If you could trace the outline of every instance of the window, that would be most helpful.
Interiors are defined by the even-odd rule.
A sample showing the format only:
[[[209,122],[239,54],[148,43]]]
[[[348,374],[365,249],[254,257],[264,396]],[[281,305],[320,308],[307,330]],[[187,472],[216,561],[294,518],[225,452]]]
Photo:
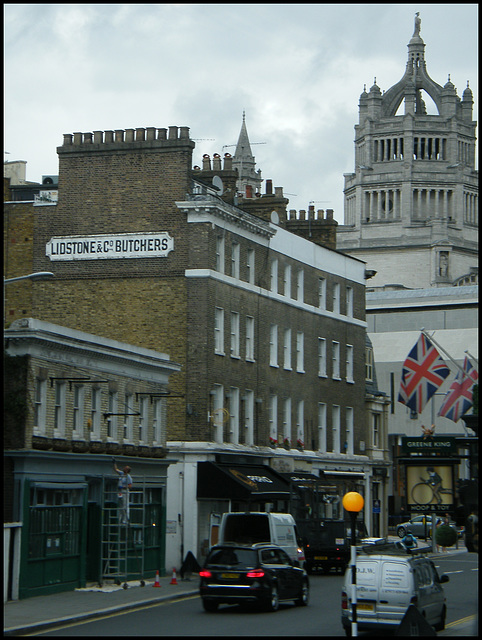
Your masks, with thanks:
[[[347,407],[346,410],[346,453],[353,456],[354,450],[354,412],[352,407]]]
[[[254,318],[247,315],[246,320],[246,360],[254,361]]]
[[[34,416],[34,431],[37,433],[45,433],[46,429],[46,409],[47,387],[47,380],[37,377],[35,384]]]
[[[255,284],[255,253],[254,249],[248,249],[247,254],[247,282],[251,284]]]
[[[147,442],[148,438],[148,420],[149,398],[146,396],[141,396],[139,399],[139,413],[138,438],[140,443]]]
[[[218,236],[216,239],[216,270],[220,273],[224,273],[225,267],[224,247],[225,245],[224,241],[224,237]]]
[[[133,432],[134,406],[134,397],[132,393],[128,392],[125,395],[125,402],[124,411],[127,415],[125,416],[124,431],[124,440],[128,442],[133,442]]]
[[[213,409],[212,422],[214,430],[214,441],[219,444],[223,443],[223,419],[224,397],[223,399],[224,389],[222,385],[214,385],[213,394]]]
[[[378,448],[380,447],[380,433],[381,417],[381,413],[372,413],[373,435],[372,439],[373,447]]]
[[[278,291],[278,261],[279,260],[275,259],[271,261],[270,284],[270,289],[273,293],[277,293]]]
[[[339,314],[340,312],[340,285],[336,283],[333,286],[333,312]]]
[[[334,340],[332,343],[332,358],[333,362],[332,379],[340,379],[340,344]]]
[[[332,433],[333,443],[332,452],[340,454],[340,406],[336,405],[333,405],[332,410]]]
[[[285,296],[289,298],[291,297],[291,267],[290,265],[286,265],[284,271],[284,296]]]
[[[284,370],[291,370],[291,329],[289,328],[284,330]]]
[[[349,317],[353,317],[353,288],[348,286],[347,288],[346,286],[346,315]]]
[[[373,358],[373,350],[371,347],[367,347],[365,352],[366,358],[365,366],[366,374],[366,381],[373,381],[373,374],[374,368],[373,370],[374,365]]]
[[[107,437],[112,440],[117,441],[117,415],[110,415],[107,419]],[[108,413],[114,414],[118,413],[118,393],[114,390],[110,390],[108,400]]]
[[[269,441],[271,445],[277,442],[278,434],[278,398],[275,394],[270,396],[269,411]]]
[[[291,445],[291,398],[287,398],[284,400],[283,413],[283,442],[288,445]]]
[[[346,378],[347,382],[354,383],[353,372],[353,345],[346,345]]]
[[[326,340],[323,338],[318,338],[318,375],[321,377],[327,377],[327,365],[326,344]]]
[[[84,414],[84,386],[82,385],[75,384],[73,388],[73,435],[77,437],[83,438],[84,434],[83,432]]]
[[[320,277],[318,281],[318,305],[320,309],[326,310],[326,279]]]
[[[297,274],[297,300],[301,302],[305,301],[304,300],[304,271],[300,269]]]
[[[66,400],[66,383],[57,381],[55,384],[55,396],[54,419],[54,435],[57,437],[65,437],[65,422]]]
[[[318,440],[319,438],[318,447],[318,451],[324,454],[327,450],[327,408],[325,403],[318,403]]]
[[[164,413],[164,401],[160,398],[154,399],[153,406],[153,445],[165,445],[165,423],[163,419]]]
[[[215,353],[220,355],[224,355],[224,309],[216,307],[215,312],[215,325],[214,329],[215,333],[214,337],[215,345]]]
[[[239,389],[237,388],[231,387],[229,397],[229,423],[230,437],[229,439],[232,444],[239,444]]]
[[[304,437],[305,439],[304,432],[304,400],[299,400],[297,407],[297,423],[296,427],[297,433],[297,447],[302,448],[304,447]]]
[[[304,373],[304,332],[297,332],[296,350],[297,352],[297,372]]]
[[[270,325],[270,366],[278,367],[278,325]]]
[[[239,329],[240,325],[239,320],[239,313],[235,312],[231,312],[231,357],[239,358],[240,354],[239,347],[240,349],[240,342]]]
[[[90,438],[94,440],[100,439],[101,417],[101,389],[99,388],[93,387],[91,391],[91,431]]]
[[[231,274],[233,278],[239,279],[240,275],[240,245],[236,242],[232,242],[231,263]]]
[[[251,390],[247,390],[245,396],[245,445],[254,445],[254,392]]]

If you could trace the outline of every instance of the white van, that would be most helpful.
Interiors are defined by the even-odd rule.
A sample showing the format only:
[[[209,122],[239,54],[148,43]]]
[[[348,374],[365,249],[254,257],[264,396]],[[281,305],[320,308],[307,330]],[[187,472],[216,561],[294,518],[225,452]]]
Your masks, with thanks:
[[[394,630],[401,622],[409,606],[414,605],[436,631],[443,630],[445,626],[446,608],[446,601],[442,584],[450,579],[445,575],[439,577],[434,564],[428,557],[405,554],[400,550],[399,555],[395,553],[386,554],[358,554],[356,560],[357,616],[357,630]],[[351,598],[352,588],[351,566],[346,571],[342,594],[342,615],[341,619],[346,635],[351,635],[352,610]]]
[[[293,561],[303,562],[304,558],[302,550],[299,546],[295,521],[292,515],[283,513],[259,512],[230,512],[223,514],[220,525],[218,544],[230,542],[245,544],[266,543],[275,544],[283,548]]]

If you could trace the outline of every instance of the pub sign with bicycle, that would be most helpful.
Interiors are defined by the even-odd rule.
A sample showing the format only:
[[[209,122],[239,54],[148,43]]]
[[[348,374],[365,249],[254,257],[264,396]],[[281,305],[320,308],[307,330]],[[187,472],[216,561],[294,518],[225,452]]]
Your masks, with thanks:
[[[438,437],[425,438],[419,437],[402,437],[402,452],[409,455],[405,460],[405,480],[407,509],[412,512],[431,513],[441,513],[452,512],[454,508],[454,465],[459,463],[455,437]]]

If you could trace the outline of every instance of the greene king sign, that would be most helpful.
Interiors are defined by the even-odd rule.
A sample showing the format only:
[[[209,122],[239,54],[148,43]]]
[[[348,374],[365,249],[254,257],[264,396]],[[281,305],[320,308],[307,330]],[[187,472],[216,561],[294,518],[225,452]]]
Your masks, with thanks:
[[[166,232],[141,234],[132,233],[117,235],[108,234],[95,236],[81,236],[53,237],[46,245],[46,255],[53,261],[65,260],[63,261],[103,259],[166,257],[174,247],[173,238]]]

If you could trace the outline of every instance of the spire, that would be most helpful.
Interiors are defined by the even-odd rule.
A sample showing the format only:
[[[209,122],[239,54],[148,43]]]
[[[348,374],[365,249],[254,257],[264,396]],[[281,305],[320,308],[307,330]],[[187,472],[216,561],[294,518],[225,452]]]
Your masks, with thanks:
[[[234,155],[234,159],[246,159],[249,157],[250,160],[254,161],[251,149],[248,135],[246,125],[245,116],[245,112],[243,109],[243,116],[241,129],[238,140],[235,153]]]
[[[241,128],[235,152],[233,156],[232,163],[233,169],[237,169],[238,173],[238,190],[243,193],[247,185],[253,187],[254,192],[259,190],[262,182],[261,171],[255,169],[256,165],[255,158],[252,153],[247,130],[245,112],[243,109],[243,116]]]

